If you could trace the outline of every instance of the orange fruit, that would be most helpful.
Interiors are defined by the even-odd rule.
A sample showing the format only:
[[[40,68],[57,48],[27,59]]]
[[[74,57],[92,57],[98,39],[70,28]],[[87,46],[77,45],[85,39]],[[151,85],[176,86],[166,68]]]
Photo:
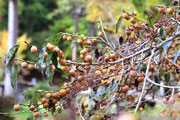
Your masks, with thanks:
[[[66,90],[65,89],[61,89],[59,92],[60,96],[65,96],[66,94]]]
[[[33,115],[35,117],[39,117],[40,116],[40,112],[34,112]]]
[[[27,68],[28,64],[27,62],[22,62],[21,65],[22,68]]]
[[[50,51],[53,50],[53,45],[49,43],[50,44],[47,44],[46,48],[48,48],[46,49]]]
[[[37,48],[36,46],[32,46],[31,48],[31,52],[34,53],[36,53],[38,49]]]
[[[20,110],[20,106],[18,105],[14,105],[14,109],[15,111],[19,111]]]

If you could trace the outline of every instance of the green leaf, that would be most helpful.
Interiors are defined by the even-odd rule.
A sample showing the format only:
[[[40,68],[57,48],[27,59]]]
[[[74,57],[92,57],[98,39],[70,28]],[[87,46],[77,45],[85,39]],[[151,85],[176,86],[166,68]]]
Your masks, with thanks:
[[[50,66],[51,59],[52,57],[52,53],[54,52],[50,51],[48,53],[48,57],[46,59],[46,64],[45,62],[46,66],[46,70],[45,73],[48,81],[51,86],[52,84],[52,83],[54,72],[54,68],[53,70]]]
[[[56,45],[58,44],[62,36],[62,34],[60,33],[56,33],[58,34],[55,34],[52,38],[50,42],[51,44]]]
[[[45,46],[49,43],[51,43],[51,44],[56,46],[56,44],[57,46],[62,36],[62,34],[61,33],[57,33],[57,34],[52,35],[46,39],[46,42],[42,45]]]
[[[33,114],[30,114],[26,120],[34,120]]]
[[[116,32],[117,34],[118,30],[123,18],[124,17],[120,16],[116,24]]]
[[[10,64],[11,62],[12,61],[13,61],[16,53],[19,47],[19,44],[17,44],[13,46],[8,52],[6,56],[5,61],[6,66]]]
[[[31,95],[32,95],[33,91],[34,90],[27,90],[23,91],[23,94],[26,99]]]
[[[30,100],[30,104],[37,104],[39,99],[40,95],[37,91],[33,91],[32,95],[32,99]]]
[[[59,64],[57,59],[58,55],[56,52],[53,52],[51,60],[52,60],[52,63],[59,72],[60,72],[64,77],[65,73],[59,66],[58,68],[58,64]]]
[[[44,54],[46,51],[46,47],[43,47],[41,50],[40,54],[39,55],[38,68],[41,69],[39,70],[43,72],[42,67],[42,66],[44,63]]]
[[[11,86],[15,89],[17,88],[17,81],[19,69],[19,66],[17,65],[13,65],[10,69],[9,73],[10,73]]]

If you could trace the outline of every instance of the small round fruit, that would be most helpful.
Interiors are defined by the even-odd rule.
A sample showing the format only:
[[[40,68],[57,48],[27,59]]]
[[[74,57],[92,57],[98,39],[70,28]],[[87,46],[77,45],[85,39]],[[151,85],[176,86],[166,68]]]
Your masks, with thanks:
[[[77,42],[79,44],[83,44],[83,40],[82,39],[78,39]]]
[[[105,56],[104,61],[107,62],[109,61],[109,56]]]
[[[65,96],[66,94],[66,90],[65,89],[61,89],[59,92],[60,96]]]
[[[67,40],[67,35],[63,35],[63,39],[66,40]]]
[[[89,55],[88,54],[85,58],[85,61],[88,62],[92,62],[93,61],[93,57]]]
[[[14,109],[15,111],[19,111],[20,109],[20,105],[14,105]]]
[[[163,101],[164,104],[168,104],[168,102],[166,98],[164,98]]]
[[[58,92],[54,93],[53,92],[53,97],[56,98],[59,96]]]
[[[97,39],[93,39],[92,41],[93,43],[97,43],[99,41]]]
[[[35,117],[39,117],[40,116],[40,112],[34,112],[33,115]]]
[[[46,51],[44,54],[44,58],[47,58],[48,57],[48,53]]]
[[[130,21],[133,25],[134,24],[136,23],[136,19],[132,18],[131,17]]]
[[[131,77],[135,77],[137,74],[137,72],[133,70],[132,69],[129,73],[130,78]]]
[[[55,51],[58,53],[60,53],[60,49],[57,47],[55,47],[54,50]]]
[[[180,20],[180,15],[177,15],[176,18],[176,20]]]
[[[44,104],[43,105],[44,109],[45,108],[49,107],[49,105],[50,104],[46,103]]]
[[[99,32],[98,35],[99,37],[103,37],[105,35],[101,32]]]
[[[48,113],[46,112],[44,112],[43,115],[44,117],[48,117]]]
[[[53,99],[52,102],[54,104],[58,103],[57,102],[57,99]]]
[[[32,111],[36,110],[35,109],[35,106],[33,105],[32,105],[28,108]]]
[[[139,77],[138,80],[138,82],[143,82],[144,81],[144,77]]]
[[[164,11],[164,9],[162,8],[158,8],[158,11],[161,13],[165,12]]]
[[[53,50],[53,45],[51,44],[47,44],[46,49],[47,47],[48,52],[49,51]]]
[[[67,39],[67,41],[71,42],[73,39],[71,36],[68,36]]]
[[[27,62],[22,62],[21,65],[22,68],[27,68],[28,64]]]
[[[32,71],[34,68],[35,67],[31,64],[28,64],[28,70]]]
[[[46,65],[44,63],[42,66],[42,70],[45,71],[46,69]]]
[[[172,14],[174,10],[172,8],[168,8],[167,11],[168,14]]]
[[[122,90],[124,92],[128,92],[129,88],[127,85],[123,87]]]
[[[168,101],[168,103],[173,104],[175,103],[175,98],[171,97],[170,97]]]
[[[66,93],[70,93],[71,89],[70,88],[66,88]]]
[[[99,77],[100,76],[102,75],[102,72],[98,70],[95,72],[95,75]]]
[[[174,112],[172,112],[171,115],[171,119],[175,120],[177,118],[177,114]]]
[[[173,55],[168,55],[168,59],[173,59]]]
[[[146,38],[150,38],[151,37],[151,33],[147,33],[146,36]]]
[[[92,45],[92,42],[90,40],[87,40],[87,45],[90,45],[88,46]]]
[[[52,95],[51,93],[47,93],[46,96],[47,99],[49,99],[53,96]]]
[[[37,48],[36,46],[32,46],[31,48],[31,52],[34,53],[36,53],[38,49]]]
[[[70,70],[69,73],[70,76],[75,77],[76,75],[76,74],[75,70]]]
[[[59,63],[62,65],[66,65],[66,59],[59,59]]]
[[[78,89],[76,90],[80,90],[81,89],[81,85],[82,84],[78,83],[74,86]]]
[[[108,29],[105,25],[104,27],[104,31],[108,31]]]
[[[42,98],[41,102],[42,104],[46,103],[46,99],[44,98]]]
[[[131,35],[131,31],[129,30],[127,30],[126,33],[128,36]]]
[[[130,18],[128,14],[127,13],[123,13],[123,15],[122,15],[124,19],[129,20]]]
[[[83,77],[82,76],[78,76],[77,80],[80,81],[84,80],[83,79]]]

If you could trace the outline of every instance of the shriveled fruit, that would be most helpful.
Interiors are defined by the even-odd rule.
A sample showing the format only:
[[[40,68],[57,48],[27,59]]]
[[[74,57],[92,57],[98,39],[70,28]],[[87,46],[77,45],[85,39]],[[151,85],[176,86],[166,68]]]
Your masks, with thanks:
[[[22,62],[21,65],[22,68],[27,68],[28,64],[27,62]]]
[[[36,46],[32,46],[31,48],[31,52],[34,53],[36,53],[38,49],[37,48]]]
[[[40,112],[36,111],[38,112],[34,112],[33,115],[35,117],[39,117],[40,116]]]
[[[66,94],[66,90],[65,89],[61,89],[59,92],[60,96],[65,96]]]
[[[14,109],[15,111],[19,111],[20,109],[20,105],[14,105]]]

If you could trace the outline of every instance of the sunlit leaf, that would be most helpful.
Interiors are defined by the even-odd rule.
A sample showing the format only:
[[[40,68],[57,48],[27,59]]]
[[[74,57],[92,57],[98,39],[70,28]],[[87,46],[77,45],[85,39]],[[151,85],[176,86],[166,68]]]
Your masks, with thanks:
[[[123,18],[124,17],[120,16],[116,24],[116,33],[117,33],[120,25]]]

